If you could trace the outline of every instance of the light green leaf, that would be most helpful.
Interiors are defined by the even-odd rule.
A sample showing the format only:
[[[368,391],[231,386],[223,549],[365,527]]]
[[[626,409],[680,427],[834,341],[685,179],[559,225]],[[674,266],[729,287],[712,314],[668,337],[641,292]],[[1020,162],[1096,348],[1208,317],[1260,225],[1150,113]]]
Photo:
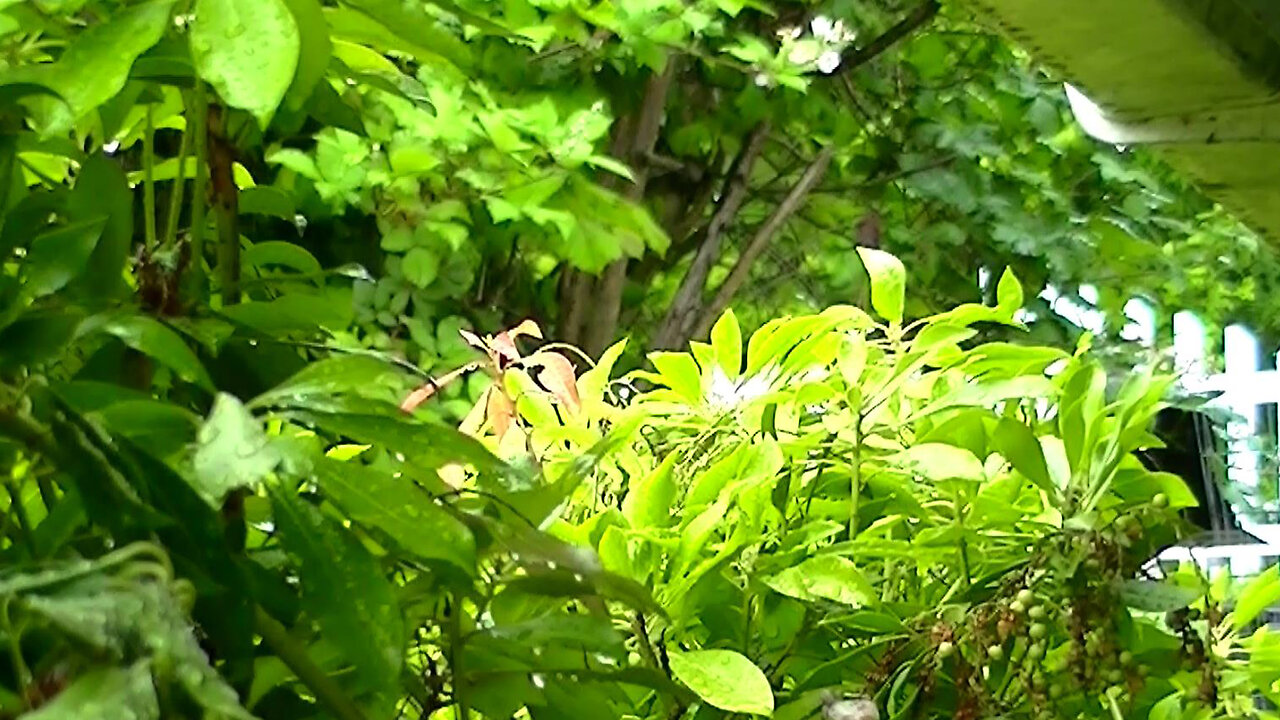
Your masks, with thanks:
[[[219,393],[215,399],[210,415],[198,432],[196,449],[193,462],[197,491],[217,508],[228,492],[241,487],[255,487],[280,462],[280,455],[269,443],[260,421],[253,416],[237,398],[226,393]]]
[[[75,38],[56,63],[40,69],[46,84],[64,98],[77,119],[110,99],[124,88],[131,68],[137,57],[157,43],[168,26],[173,0],[151,0],[112,13],[107,21],[91,26]]]
[[[1021,284],[1013,273],[1011,269],[1006,268],[997,284],[997,308],[1007,317],[1012,317],[1015,312],[1022,308],[1024,296]]]
[[[1175,692],[1168,695],[1153,705],[1148,715],[1148,720],[1180,720],[1183,716],[1181,701],[1182,692]]]
[[[898,258],[889,253],[873,248],[859,247],[858,252],[870,279],[871,287],[871,303],[877,313],[890,322],[897,323],[902,322],[905,291],[905,268]]]
[[[342,462],[328,458],[315,460],[314,468],[322,489],[329,498],[355,521],[388,537],[407,552],[425,560],[441,560],[454,564],[468,574],[475,571],[475,543],[470,531],[462,523],[439,506],[422,490],[406,479],[397,479],[388,474],[354,462]]]
[[[985,477],[984,465],[971,451],[951,445],[940,443],[923,443],[909,448],[886,458],[886,461],[932,481],[952,479],[980,480]]]
[[[669,652],[671,674],[709,704],[724,711],[768,716],[773,712],[774,700],[769,681],[762,671],[743,655],[730,650],[701,650],[685,652]]]
[[[641,529],[668,526],[672,520],[672,507],[678,490],[673,477],[675,464],[679,458],[679,453],[670,453],[660,465],[643,478],[633,482],[622,504],[622,513],[632,528]]]
[[[659,375],[658,380],[675,392],[691,402],[696,403],[701,400],[701,376],[695,360],[687,353],[665,352],[651,353],[649,357]]]
[[[711,344],[720,367],[731,380],[736,380],[740,375],[743,361],[742,352],[742,334],[736,317],[731,309],[725,312],[712,328],[710,335]]]
[[[267,125],[292,84],[299,61],[300,39],[297,24],[283,0],[195,0],[195,18],[189,34],[192,55],[201,78],[209,82],[228,105],[249,111],[263,127]]]
[[[127,314],[111,314],[91,317],[83,323],[77,332],[78,337],[97,332],[103,332],[113,335],[130,347],[150,356],[173,371],[184,380],[195,383],[207,389],[213,390],[213,383],[199,359],[178,334],[162,323],[148,316]]]
[[[1272,566],[1251,580],[1241,591],[1231,615],[1234,626],[1238,631],[1247,626],[1265,610],[1280,602],[1280,566]]]
[[[779,593],[802,600],[824,599],[859,607],[874,601],[876,594],[869,581],[853,562],[843,557],[831,555],[822,555],[810,558],[765,580],[766,584]]]
[[[430,286],[435,280],[439,271],[439,258],[437,254],[425,248],[413,247],[405,254],[401,264],[401,271],[406,280],[418,287],[423,288]]]
[[[404,652],[404,627],[393,589],[373,556],[351,533],[337,526],[316,508],[289,491],[273,487],[271,491],[272,503],[283,546],[298,562],[304,608],[319,622],[324,638],[343,653],[367,688],[388,692],[396,687]]]
[[[29,298],[34,299],[48,295],[58,291],[83,272],[105,228],[108,219],[101,217],[72,224],[44,233],[33,240],[26,260],[23,265],[23,289]]]

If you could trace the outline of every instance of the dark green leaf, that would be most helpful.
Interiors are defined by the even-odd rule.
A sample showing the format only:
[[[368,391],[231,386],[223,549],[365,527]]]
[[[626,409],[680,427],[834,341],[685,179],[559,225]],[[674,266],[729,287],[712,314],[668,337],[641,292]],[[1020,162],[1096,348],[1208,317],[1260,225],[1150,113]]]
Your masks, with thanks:
[[[78,332],[81,336],[99,332],[114,335],[130,347],[152,357],[175,372],[180,378],[212,390],[212,383],[207,372],[197,357],[177,333],[155,319],[142,315],[112,314],[91,317],[82,324]]]
[[[332,47],[327,23],[319,0],[285,0],[299,33],[299,52],[297,70],[284,99],[286,106],[299,110],[305,103],[318,83],[322,82],[330,63]]]
[[[106,218],[96,218],[47,232],[34,239],[24,266],[24,289],[30,298],[38,298],[58,291],[84,271],[106,224]]]
[[[336,526],[315,508],[293,493],[279,488],[271,488],[272,504],[285,549],[298,560],[305,608],[318,621],[326,639],[344,653],[346,661],[353,665],[366,688],[390,693],[396,685],[405,648],[404,626],[392,587],[382,573],[375,558],[347,531]]]

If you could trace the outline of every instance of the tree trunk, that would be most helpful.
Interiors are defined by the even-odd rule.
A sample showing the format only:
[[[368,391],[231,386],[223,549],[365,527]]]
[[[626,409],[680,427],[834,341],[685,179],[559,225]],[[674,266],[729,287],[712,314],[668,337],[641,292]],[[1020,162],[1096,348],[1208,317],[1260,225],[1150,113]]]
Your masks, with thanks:
[[[736,216],[748,196],[750,176],[769,131],[768,123],[761,122],[749,133],[729,172],[716,210],[704,231],[697,252],[674,297],[663,321],[652,343],[654,349],[670,349],[679,347],[686,342],[703,303],[702,297],[708,275],[718,259],[724,233]]]
[[[741,254],[729,275],[721,285],[712,301],[701,314],[691,337],[700,337],[708,333],[715,320],[721,315],[733,297],[748,278],[752,265],[767,248],[784,224],[803,204],[811,190],[823,178],[835,148],[829,145],[822,149],[775,211],[757,231]]]
[[[627,199],[638,203],[643,201],[648,177],[647,157],[652,154],[663,122],[666,100],[676,72],[677,60],[671,59],[662,73],[652,76],[647,83],[643,103],[634,120],[634,132],[622,157],[632,170],[634,180],[625,193]],[[598,356],[613,340],[616,333],[623,292],[626,283],[628,260],[622,257],[607,267],[590,299],[591,312],[580,338],[581,347],[591,356]]]

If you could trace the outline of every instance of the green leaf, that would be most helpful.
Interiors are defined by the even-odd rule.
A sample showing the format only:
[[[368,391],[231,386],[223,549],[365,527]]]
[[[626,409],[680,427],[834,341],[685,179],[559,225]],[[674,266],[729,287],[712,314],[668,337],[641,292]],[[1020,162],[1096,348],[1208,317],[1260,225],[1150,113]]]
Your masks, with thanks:
[[[263,128],[267,125],[292,84],[299,61],[300,43],[298,26],[283,0],[196,0],[194,21],[190,30],[192,55],[201,78],[211,84],[228,105],[251,112]]]
[[[74,718],[94,718],[127,717],[131,720],[159,720],[161,716],[152,676],[152,669],[150,660],[140,660],[127,668],[113,667],[93,669],[78,677],[50,702],[31,712],[23,715],[24,720],[70,720]]]
[[[729,712],[768,716],[773,712],[774,700],[769,681],[762,671],[747,658],[737,652],[726,650],[700,650],[684,652],[669,652],[671,674],[710,705]]]
[[[701,375],[696,362],[690,354],[673,352],[654,352],[648,357],[658,372],[657,380],[692,403],[698,403],[702,400]]]
[[[660,465],[643,478],[633,482],[622,502],[622,513],[632,528],[639,529],[664,527],[672,523],[672,509],[677,493],[677,487],[673,476],[676,463],[680,456],[679,453],[670,453]]]
[[[1012,464],[1015,469],[1042,489],[1052,493],[1054,488],[1039,440],[1031,429],[1022,423],[1007,417],[1000,420],[992,437],[993,448]]]
[[[390,693],[397,684],[404,651],[404,626],[391,584],[382,573],[377,561],[351,533],[336,526],[317,509],[292,492],[273,487],[270,494],[284,549],[298,560],[304,606],[320,625],[326,640],[340,650],[367,688]]]
[[[112,12],[107,21],[92,26],[77,36],[56,63],[39,69],[46,83],[66,101],[76,119],[109,100],[124,88],[130,69],[137,57],[157,43],[168,26],[173,0],[152,0]]]
[[[1249,625],[1265,610],[1280,602],[1280,566],[1272,566],[1251,580],[1241,591],[1231,615],[1234,627],[1239,630]]]
[[[329,397],[350,392],[357,392],[377,385],[389,375],[395,376],[394,367],[386,361],[372,356],[351,354],[353,355],[336,355],[310,364],[277,386],[257,397],[248,404],[252,407],[287,406],[306,407],[309,398],[313,396]]]
[[[475,571],[475,542],[470,531],[457,519],[442,508],[422,490],[406,479],[397,479],[388,474],[354,462],[342,462],[327,458],[315,460],[314,469],[322,489],[330,499],[354,520],[388,537],[407,552],[425,560],[440,560],[451,563],[469,574]]]
[[[766,584],[779,593],[802,600],[824,599],[859,607],[874,601],[876,594],[869,581],[853,562],[845,558],[833,555],[822,555],[808,559],[765,580]]]
[[[1121,584],[1121,595],[1127,606],[1149,612],[1165,612],[1185,608],[1203,595],[1197,590],[1165,581],[1130,579]]]
[[[34,299],[57,292],[84,271],[106,225],[106,218],[97,218],[70,225],[47,232],[34,239],[23,267],[24,290],[28,297]]]
[[[216,508],[229,491],[242,487],[255,487],[280,462],[280,455],[269,443],[260,421],[255,418],[236,397],[220,392],[215,399],[210,415],[198,432],[197,445],[193,461],[197,490]]]
[[[424,248],[414,247],[406,253],[401,264],[401,271],[406,280],[418,287],[423,288],[430,286],[436,279],[439,269],[439,259],[436,253]]]
[[[130,347],[151,357],[172,370],[183,379],[212,391],[213,384],[207,372],[194,352],[189,348],[178,334],[157,320],[143,315],[111,314],[91,317],[83,323],[77,333],[80,336],[101,332],[113,335]]]
[[[1013,273],[1011,269],[1006,268],[997,284],[997,307],[1005,316],[1011,318],[1016,311],[1022,308],[1024,296],[1021,284]]]
[[[740,376],[743,360],[742,334],[736,317],[731,309],[726,311],[711,329],[710,340],[718,363],[729,379],[735,380]]]
[[[887,457],[886,461],[932,481],[952,479],[980,480],[986,477],[982,462],[971,451],[951,445],[940,443],[923,443]]]
[[[408,461],[423,469],[436,469],[452,463],[469,464],[475,466],[481,473],[505,475],[511,471],[510,467],[492,454],[476,439],[444,425],[411,422],[392,417],[346,413],[307,412],[298,414],[300,419],[314,424],[328,431],[342,435],[361,443],[381,446],[389,451],[403,454]]]
[[[859,247],[858,252],[870,279],[872,306],[881,317],[893,323],[900,323],[903,318],[905,287],[905,268],[898,258],[889,253],[873,248]]]
[[[304,248],[297,244],[283,241],[268,241],[254,244],[243,253],[242,262],[246,265],[261,270],[271,266],[285,267],[305,275],[318,275],[323,271],[320,262]]]
[[[1166,696],[1162,699],[1154,704],[1148,714],[1148,720],[1181,720],[1184,716],[1181,702],[1182,692],[1175,692]]]
[[[284,98],[285,105],[296,111],[305,105],[316,85],[323,80],[330,63],[332,51],[329,29],[320,0],[285,0],[299,33],[299,52],[296,72]]]
[[[413,54],[421,61],[429,61],[434,57],[443,58],[453,63],[464,67],[470,64],[470,51],[466,44],[438,24],[435,18],[426,13],[421,5],[406,4],[398,0],[348,0],[345,4],[358,10],[374,21],[373,25],[382,27],[383,31],[407,44]],[[335,27],[335,32],[353,27],[349,21],[344,21]],[[354,39],[364,42],[368,40],[367,36],[357,35]],[[331,15],[330,22],[335,22]],[[358,33],[362,30],[351,30]]]
[[[94,271],[83,275],[73,283],[73,289],[95,298],[112,298],[127,291],[124,271],[133,246],[134,198],[121,163],[98,152],[82,163],[67,202],[67,214],[74,221],[85,221],[101,217],[106,217],[106,224],[88,263]]]

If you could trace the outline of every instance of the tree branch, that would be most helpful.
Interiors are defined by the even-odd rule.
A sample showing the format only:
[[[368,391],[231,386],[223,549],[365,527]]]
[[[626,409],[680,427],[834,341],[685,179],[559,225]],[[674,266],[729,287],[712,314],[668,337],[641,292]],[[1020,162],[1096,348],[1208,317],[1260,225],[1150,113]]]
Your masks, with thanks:
[[[744,249],[729,275],[721,285],[712,301],[702,314],[692,336],[697,337],[705,335],[747,279],[753,264],[769,245],[789,218],[801,207],[812,189],[822,178],[830,162],[835,148],[827,144],[805,171],[787,196],[755,234]]]
[[[846,51],[843,55],[837,74],[849,73],[877,57],[935,17],[941,8],[938,0],[925,0],[902,19],[883,33],[864,46]]]
[[[770,130],[768,122],[761,122],[750,131],[733,163],[724,183],[720,201],[708,224],[701,234],[702,239],[696,254],[675,295],[652,343],[655,350],[679,347],[685,343],[702,308],[707,277],[719,258],[724,232],[737,215],[748,195],[750,176]]]

